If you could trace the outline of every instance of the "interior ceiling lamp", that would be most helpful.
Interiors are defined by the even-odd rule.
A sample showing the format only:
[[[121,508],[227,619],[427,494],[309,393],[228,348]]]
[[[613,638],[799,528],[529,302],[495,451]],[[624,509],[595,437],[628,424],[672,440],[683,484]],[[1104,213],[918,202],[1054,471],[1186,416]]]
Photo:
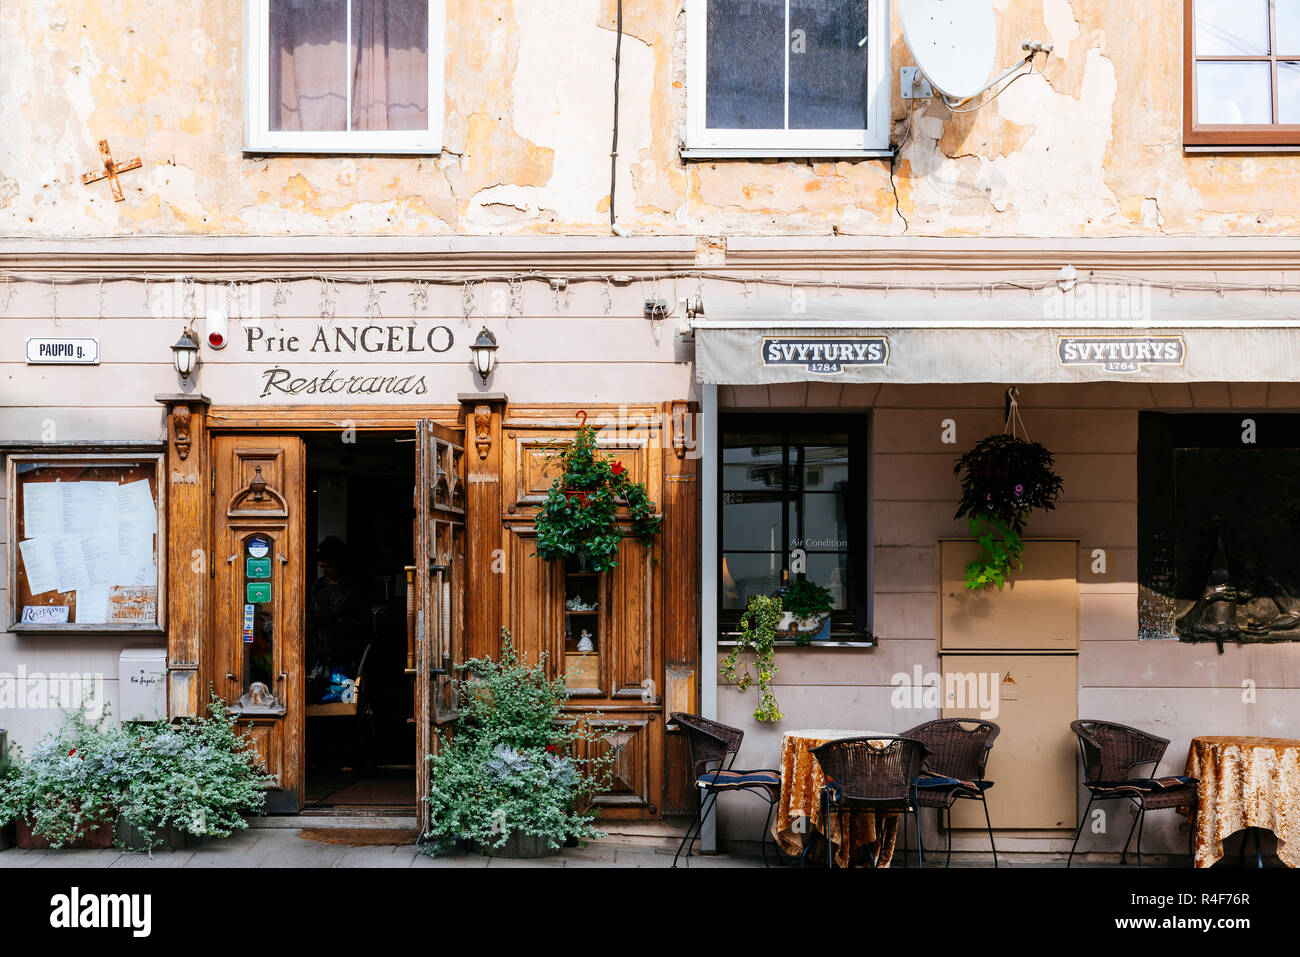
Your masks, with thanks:
[[[1021,60],[992,80],[987,79],[993,69],[997,46],[996,25],[992,0],[899,0],[899,13],[905,41],[917,65],[947,107],[954,112],[971,112],[958,109],[1028,65],[1032,74],[1034,57],[1041,52],[1050,56],[1052,45],[1027,40],[1021,45],[1026,54]],[[1010,82],[991,98],[971,109],[984,106],[1008,87]]]
[[[199,339],[192,329],[186,328],[175,344],[171,346],[174,366],[182,380],[188,380],[193,373],[199,361]]]
[[[485,385],[495,365],[495,354],[498,348],[497,339],[485,325],[481,330],[476,340],[470,347],[473,357],[473,364],[481,379],[483,385]]]

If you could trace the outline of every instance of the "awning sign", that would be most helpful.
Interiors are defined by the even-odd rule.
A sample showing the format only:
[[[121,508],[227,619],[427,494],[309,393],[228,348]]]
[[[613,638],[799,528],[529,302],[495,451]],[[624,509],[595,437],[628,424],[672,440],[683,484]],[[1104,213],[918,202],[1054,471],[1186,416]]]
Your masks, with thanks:
[[[832,375],[842,373],[845,366],[886,366],[889,354],[888,338],[884,336],[854,337],[763,337],[760,346],[763,366],[802,366],[812,373]]]
[[[1183,365],[1186,353],[1185,341],[1181,335],[1158,336],[1059,336],[1057,347],[1058,360],[1062,366],[1101,365],[1106,372],[1121,373],[1141,372],[1147,365]]]
[[[28,364],[99,364],[99,339],[87,337],[29,337],[26,341],[26,360]]]

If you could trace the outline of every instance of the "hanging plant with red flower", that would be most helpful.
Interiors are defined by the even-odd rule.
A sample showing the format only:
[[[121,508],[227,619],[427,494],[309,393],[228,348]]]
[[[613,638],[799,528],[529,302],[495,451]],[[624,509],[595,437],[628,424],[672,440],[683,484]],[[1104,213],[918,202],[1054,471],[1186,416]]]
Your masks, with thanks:
[[[633,482],[628,469],[620,462],[599,454],[595,428],[584,424],[579,429],[573,442],[557,455],[563,473],[552,484],[538,514],[536,555],[545,560],[577,559],[598,573],[617,567],[617,554],[624,533],[618,522],[619,507],[625,504],[631,517],[631,533],[647,547],[652,546],[661,528],[662,520],[643,483]]]
[[[1024,520],[1032,509],[1053,510],[1062,488],[1062,479],[1053,471],[1054,457],[1043,445],[1008,434],[988,436],[959,459],[953,472],[961,477],[962,495],[955,517],[968,519],[972,534],[978,539],[984,555],[967,566],[965,584],[968,589],[1003,588],[1011,571],[1022,567]]]

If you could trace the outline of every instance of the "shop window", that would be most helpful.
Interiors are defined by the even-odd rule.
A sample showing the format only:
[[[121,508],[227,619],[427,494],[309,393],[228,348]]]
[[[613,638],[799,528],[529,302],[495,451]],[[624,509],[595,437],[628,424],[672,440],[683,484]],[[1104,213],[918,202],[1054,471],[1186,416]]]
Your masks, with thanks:
[[[165,540],[162,527],[162,455],[133,453],[78,454],[11,454],[7,460],[7,499],[9,504],[8,591],[8,626],[12,631],[158,631],[162,628]]]
[[[1300,147],[1300,0],[1185,0],[1184,142],[1191,149],[1225,149],[1277,146]]]
[[[703,157],[750,156],[868,156],[888,153],[890,133],[889,13],[887,0],[688,0],[688,125],[685,155]]]
[[[443,119],[443,70],[444,0],[248,0],[246,7],[246,150],[264,152],[358,153],[439,153]]]
[[[1173,414],[1145,412],[1139,418],[1138,493],[1138,637],[1216,643],[1270,643],[1300,640],[1300,444],[1300,416],[1289,413]]]
[[[719,619],[725,631],[734,629],[751,596],[774,594],[791,578],[805,578],[830,591],[834,632],[869,633],[866,518],[869,505],[866,420],[864,416],[731,414],[720,416],[720,565],[718,569]]]

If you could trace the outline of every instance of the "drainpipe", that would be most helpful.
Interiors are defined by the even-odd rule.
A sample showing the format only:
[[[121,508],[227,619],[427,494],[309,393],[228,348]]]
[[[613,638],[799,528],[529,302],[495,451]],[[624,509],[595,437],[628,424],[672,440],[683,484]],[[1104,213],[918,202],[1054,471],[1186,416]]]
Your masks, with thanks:
[[[618,0],[617,9],[616,38],[616,46],[614,62],[613,109],[613,128],[611,152],[610,201],[609,205],[611,230],[614,235],[622,237],[628,235],[627,231],[617,223],[615,203],[617,172],[619,117],[619,95],[621,64],[621,48],[623,33],[623,1]]]

